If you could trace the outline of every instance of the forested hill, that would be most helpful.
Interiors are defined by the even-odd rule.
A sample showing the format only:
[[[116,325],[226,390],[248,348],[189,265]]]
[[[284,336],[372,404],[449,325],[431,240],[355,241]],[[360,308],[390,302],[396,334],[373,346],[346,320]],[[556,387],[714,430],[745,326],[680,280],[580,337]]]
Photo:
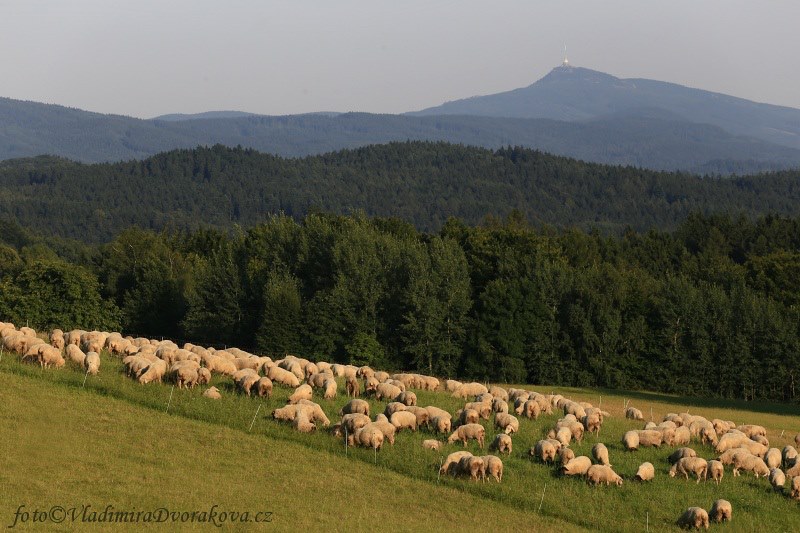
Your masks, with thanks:
[[[39,233],[102,243],[132,224],[149,229],[250,226],[279,211],[297,217],[316,210],[343,213],[361,209],[369,215],[403,218],[423,230],[437,230],[451,215],[473,225],[489,215],[504,216],[517,209],[534,224],[591,226],[614,232],[629,226],[638,229],[674,227],[691,212],[740,212],[749,215],[770,213],[800,215],[799,172],[785,172],[731,179],[705,178],[679,173],[662,173],[632,168],[591,164],[521,148],[490,150],[442,143],[408,142],[373,146],[295,159],[272,156],[248,149],[219,147],[169,151],[142,161],[87,165],[52,157],[12,160],[0,164],[0,215]]]

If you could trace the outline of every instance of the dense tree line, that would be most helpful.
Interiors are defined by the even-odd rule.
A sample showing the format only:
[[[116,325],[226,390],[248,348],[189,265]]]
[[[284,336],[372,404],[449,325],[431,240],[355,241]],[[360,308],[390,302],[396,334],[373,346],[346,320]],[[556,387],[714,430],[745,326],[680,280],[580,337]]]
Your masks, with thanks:
[[[505,216],[516,208],[532,223],[562,226],[597,227],[606,232],[622,232],[627,225],[641,231],[651,228],[672,229],[693,210],[705,213],[742,211],[750,216],[771,213],[800,216],[800,190],[797,171],[731,179],[700,177],[678,173],[660,173],[631,168],[590,164],[520,148],[504,148],[496,151],[437,143],[410,142],[376,146],[292,160],[244,149],[231,149],[220,146],[165,153],[143,161],[95,165],[84,165],[48,157],[0,163],[0,214],[40,233],[103,243],[131,225],[149,229],[192,230],[204,225],[222,229],[263,223],[267,213],[285,213],[299,219],[312,212],[350,213],[361,208],[370,216],[403,218],[424,231],[439,231],[450,215],[475,225],[488,215]]]
[[[126,332],[242,347],[277,356],[288,353],[392,369],[413,369],[444,376],[502,381],[640,389],[729,398],[798,400],[797,380],[800,369],[800,218],[690,214],[673,232],[628,230],[617,236],[594,231],[531,226],[519,211],[502,218],[489,218],[477,226],[449,218],[437,233],[422,233],[403,219],[314,213],[301,219],[277,215],[245,231],[223,232],[213,228],[168,232],[128,228],[105,245],[86,245],[58,239],[38,240],[8,222],[2,227],[5,244],[0,247],[0,318],[40,326],[120,327]]]

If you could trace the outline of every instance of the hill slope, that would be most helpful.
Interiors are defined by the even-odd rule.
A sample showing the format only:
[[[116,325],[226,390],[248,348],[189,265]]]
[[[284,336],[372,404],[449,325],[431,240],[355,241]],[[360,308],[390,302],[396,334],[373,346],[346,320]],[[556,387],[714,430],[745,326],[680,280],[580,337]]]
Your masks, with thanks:
[[[575,121],[593,119],[621,112],[657,108],[687,121],[714,125],[736,135],[743,135],[794,148],[800,148],[800,110],[786,107],[758,103],[726,95],[659,81],[644,79],[621,79],[598,71],[561,65],[530,86],[496,94],[469,98],[450,102],[414,113],[418,115],[471,115],[526,118],[548,118],[558,120]]]
[[[56,235],[101,242],[133,224],[152,229],[197,227],[200,223],[220,227],[255,224],[271,213],[302,215],[314,209],[342,213],[361,208],[369,215],[400,217],[425,230],[436,230],[452,215],[474,225],[489,214],[502,216],[517,208],[533,222],[560,225],[597,226],[615,231],[630,225],[637,229],[673,227],[691,211],[800,214],[800,189],[795,172],[731,179],[704,179],[680,173],[663,173],[584,163],[524,149],[489,150],[437,143],[410,142],[367,147],[299,159],[286,159],[249,150],[217,147],[167,152],[140,162],[86,165],[48,157],[8,161],[0,165],[0,214],[47,235]]]
[[[419,140],[442,141],[492,148],[517,145],[596,162],[631,165],[662,170],[676,169],[717,173],[742,173],[800,167],[800,150],[731,134],[716,126],[692,123],[680,117],[653,110],[605,116],[588,121],[578,122],[537,119],[466,116],[412,116],[357,113],[335,114],[327,113],[272,117],[223,112],[192,115],[169,115],[150,120],[94,113],[57,106],[0,98],[0,160],[49,154],[86,162],[96,162],[141,159],[166,150],[216,144],[247,147],[283,156],[298,157],[392,141]]]

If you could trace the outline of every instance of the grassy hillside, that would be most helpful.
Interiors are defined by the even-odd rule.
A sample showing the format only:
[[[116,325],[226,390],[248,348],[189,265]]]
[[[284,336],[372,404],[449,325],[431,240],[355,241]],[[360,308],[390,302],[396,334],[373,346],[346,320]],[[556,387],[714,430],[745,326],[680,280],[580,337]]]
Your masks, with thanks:
[[[613,415],[604,425],[599,438],[589,436],[573,447],[578,455],[588,455],[597,441],[607,444],[615,470],[627,480],[622,487],[590,488],[583,480],[559,478],[554,469],[532,461],[527,450],[548,431],[558,416],[541,416],[537,421],[522,420],[511,457],[504,457],[505,472],[502,484],[437,477],[441,457],[461,447],[447,444],[441,453],[422,450],[420,440],[433,437],[425,432],[399,434],[396,443],[375,454],[370,450],[347,448],[324,431],[306,436],[268,418],[271,410],[284,404],[291,391],[277,387],[268,402],[235,394],[229,378],[214,377],[212,383],[222,389],[223,399],[216,402],[201,397],[201,389],[172,391],[170,385],[140,386],[122,375],[119,361],[104,354],[101,375],[86,379],[78,369],[46,370],[22,364],[7,353],[0,361],[0,387],[5,391],[2,414],[2,455],[0,478],[7,489],[0,498],[3,519],[9,521],[19,503],[35,506],[83,502],[140,508],[163,506],[185,509],[204,508],[211,504],[256,510],[268,505],[281,528],[318,527],[366,529],[361,525],[375,512],[390,529],[442,529],[464,515],[498,529],[600,529],[606,531],[640,531],[648,525],[655,530],[669,529],[681,511],[692,504],[708,508],[716,497],[732,501],[735,521],[727,529],[741,531],[787,531],[800,529],[798,503],[772,492],[767,481],[746,474],[734,479],[729,468],[721,486],[667,477],[669,448],[622,452],[619,440],[624,431],[642,426],[621,416],[625,399],[656,418],[669,411],[683,411],[766,425],[771,446],[782,447],[800,430],[800,420],[789,406],[704,401],[660,395],[577,389],[551,389],[576,399],[600,404]],[[444,394],[418,391],[419,405],[434,404],[454,412],[462,403]],[[653,462],[657,479],[642,486],[630,480],[641,462]],[[333,422],[345,397],[330,401],[317,399]],[[711,448],[692,443],[700,455],[709,458],[715,455]],[[31,475],[30,464],[47,470],[47,476]],[[385,403],[371,401],[373,413],[382,411]],[[487,441],[497,433],[486,420]],[[542,392],[552,392],[550,387],[535,387]],[[467,448],[478,455],[477,444]]]

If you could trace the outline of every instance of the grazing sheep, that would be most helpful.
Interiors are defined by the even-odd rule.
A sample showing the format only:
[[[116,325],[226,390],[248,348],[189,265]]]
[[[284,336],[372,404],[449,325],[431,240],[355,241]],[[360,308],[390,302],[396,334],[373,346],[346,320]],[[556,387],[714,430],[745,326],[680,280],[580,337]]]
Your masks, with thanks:
[[[685,529],[700,529],[701,527],[707,529],[709,528],[709,517],[707,512],[703,509],[699,507],[690,507],[685,511],[677,521],[677,525]]]
[[[608,450],[606,446],[602,443],[596,443],[592,448],[591,453],[597,464],[608,466],[611,466],[609,459]]]
[[[378,400],[386,399],[393,400],[399,396],[403,391],[396,386],[388,383],[381,383],[376,386],[375,391],[375,399]]]
[[[485,473],[493,477],[498,483],[502,481],[503,471],[503,463],[501,459],[493,455],[488,455],[480,457],[484,463]]]
[[[293,404],[297,403],[303,399],[311,401],[313,397],[313,390],[311,386],[307,384],[304,384],[297,387],[293,393],[288,399],[288,403]]]
[[[575,458],[575,452],[570,448],[566,447],[562,447],[557,450],[556,454],[559,458],[559,461],[562,466],[570,461],[570,460]]]
[[[249,371],[240,371],[239,378],[235,380],[235,384],[236,388],[248,396],[250,396],[252,387],[260,380],[260,376],[256,372],[251,369],[246,369]],[[290,403],[296,403],[295,401]]]
[[[748,424],[744,425],[739,425],[736,429],[745,434],[749,439],[756,435],[766,437],[766,430],[763,426],[757,425]]]
[[[284,386],[291,387],[298,387],[300,384],[299,378],[294,374],[278,366],[272,366],[267,371],[267,375],[272,381]]]
[[[389,444],[394,445],[395,441],[395,436],[397,429],[393,424],[391,424],[385,416],[381,414],[375,416],[375,420],[368,425],[373,425],[379,428],[383,433],[385,437]]]
[[[662,443],[662,433],[657,430],[642,430],[638,431],[639,441],[639,446],[647,446],[660,447]]]
[[[716,499],[713,503],[711,508],[708,513],[710,520],[719,523],[726,521],[731,521],[732,517],[732,507],[729,501],[722,499]]]
[[[683,446],[688,445],[691,441],[691,433],[689,429],[685,426],[680,426],[674,429],[673,441],[672,446]]]
[[[622,486],[623,482],[622,478],[612,470],[611,466],[595,464],[588,469],[586,474],[588,483],[595,486],[601,484],[609,485],[613,483],[618,486]]]
[[[482,457],[470,455],[460,459],[458,467],[459,473],[469,475],[472,480],[476,481],[485,477],[485,464],[483,461]]]
[[[492,411],[496,413],[508,413],[509,407],[507,401],[500,398],[494,398],[492,401]]]
[[[402,391],[395,399],[395,401],[402,403],[407,406],[417,406],[417,397],[415,393],[410,391]]]
[[[428,411],[424,408],[417,406],[408,406],[405,410],[414,414],[417,420],[417,428],[420,428],[422,426],[429,426],[429,415]]]
[[[346,378],[345,386],[347,395],[351,397],[356,397],[360,396],[360,386],[357,379],[353,377]]]
[[[445,380],[443,384],[445,392],[454,393],[462,384],[461,382],[454,380],[449,379]]]
[[[458,465],[461,459],[465,457],[472,456],[471,452],[465,451],[458,451],[449,454],[444,461],[441,466],[439,470],[439,474],[449,474],[455,475]]]
[[[423,441],[422,445],[424,449],[440,451],[441,449],[442,442],[434,439],[427,439]]]
[[[39,345],[38,361],[43,368],[47,368],[51,366],[55,368],[61,368],[65,365],[65,361],[61,354],[60,350],[44,343]],[[99,360],[96,365],[99,369]]]
[[[68,344],[66,347],[66,354],[68,359],[72,362],[83,367],[86,355],[77,345],[73,344]]]
[[[783,448],[782,452],[783,464],[784,468],[791,468],[796,462],[798,455],[797,451],[792,445],[788,445]]]
[[[251,387],[251,392],[255,388],[256,392],[259,397],[263,397],[268,398],[271,396],[273,388],[273,384],[269,377],[263,376],[265,377],[260,377],[258,381]]]
[[[633,451],[638,449],[639,443],[639,432],[636,430],[632,430],[627,432],[623,435],[622,442],[623,445],[626,451]]]
[[[535,400],[529,399],[522,404],[521,412],[517,413],[529,419],[536,420],[541,412],[541,408],[539,403]]]
[[[556,447],[548,440],[539,440],[529,453],[536,457],[544,463],[553,463],[557,453]]]
[[[430,420],[430,425],[433,430],[438,433],[450,433],[452,430],[450,417],[436,416]]]
[[[708,464],[705,459],[697,457],[686,457],[679,460],[670,468],[669,473],[670,477],[674,477],[678,474],[684,475],[685,479],[689,480],[689,474],[692,473],[697,477],[697,483],[699,483],[701,479],[705,480],[707,478]]]
[[[84,367],[88,373],[92,375],[96,375],[99,373],[100,365],[100,358],[98,353],[94,352],[88,352],[84,359]]]
[[[482,419],[488,420],[491,415],[493,411],[492,409],[491,402],[470,402],[465,404],[464,408],[465,410],[470,409],[476,411]]]
[[[499,453],[506,453],[510,455],[513,449],[512,439],[509,435],[502,433],[496,435],[489,447],[490,450],[495,450]]]
[[[743,454],[736,454],[733,459],[733,473],[734,477],[739,476],[739,471],[742,470],[753,472],[756,478],[763,476],[768,476],[770,471],[769,469],[761,458],[753,455],[748,456]]]
[[[368,402],[364,400],[354,398],[351,400],[340,409],[339,414],[341,416],[348,414],[355,413],[360,413],[370,417],[370,407]]]
[[[312,422],[321,422],[326,427],[330,425],[330,421],[327,417],[319,404],[309,400],[301,399],[297,404],[301,410],[309,413],[309,417]]]
[[[628,407],[625,411],[625,417],[628,419],[642,421],[644,420],[644,417],[642,411],[638,409],[632,407]]]
[[[482,384],[475,382],[470,383],[464,383],[457,387],[453,392],[452,396],[464,399],[476,396],[480,394],[488,392],[488,389]]]
[[[402,429],[409,429],[412,431],[417,431],[417,419],[415,415],[408,411],[398,411],[389,416],[390,423],[396,427],[398,432]]]
[[[495,415],[494,426],[502,430],[507,434],[510,435],[519,431],[519,422],[517,418],[512,415],[505,413],[499,413]]]
[[[65,345],[64,332],[60,329],[54,329],[49,336],[50,345],[57,349],[62,350]]]
[[[770,448],[767,452],[764,457],[764,461],[767,466],[771,469],[781,466],[783,460],[781,451],[776,448]]]
[[[435,406],[426,406],[425,409],[428,413],[431,420],[435,417],[439,416],[450,419],[452,418],[452,415],[448,412]]]
[[[790,498],[794,500],[800,501],[800,476],[796,476],[792,478]]]
[[[408,408],[403,403],[394,401],[396,402],[389,402],[386,406],[383,413],[388,419],[396,412],[400,411],[404,411]]]
[[[586,474],[592,465],[590,457],[585,456],[579,456],[570,460],[561,467],[561,474],[567,476],[581,475],[581,476]]]
[[[668,461],[671,465],[675,463],[682,458],[687,457],[697,457],[696,451],[691,448],[685,447],[676,449],[673,453],[668,456]]]
[[[203,392],[202,396],[205,397],[212,399],[221,399],[221,395],[219,390],[216,386],[211,386]]]
[[[708,471],[707,476],[711,479],[718,485],[722,480],[724,476],[724,467],[721,461],[715,460],[708,460]]]
[[[376,451],[380,449],[387,438],[379,428],[371,425],[370,425],[357,429],[352,436],[348,438],[348,444],[352,443],[356,445],[368,448],[371,448]]]
[[[746,442],[751,441],[747,436],[742,433],[736,432],[735,433],[729,432],[720,437],[715,448],[716,453],[722,453],[730,449],[744,446]]]
[[[570,444],[573,434],[569,427],[560,427],[556,433],[556,439],[560,442],[562,446],[567,446]]]
[[[781,469],[777,468],[773,468],[770,470],[769,479],[770,483],[776,492],[783,492],[786,479],[786,475]]]
[[[338,386],[336,380],[330,377],[324,381],[323,386],[324,391],[323,398],[327,400],[331,400],[335,398],[337,394],[337,390]]]
[[[466,424],[459,427],[448,437],[448,443],[452,444],[457,441],[461,441],[464,446],[466,446],[468,440],[473,439],[477,440],[480,448],[484,448],[485,432],[484,427],[478,424],[470,423],[471,424]]]
[[[498,398],[508,402],[509,396],[507,391],[501,387],[495,385],[489,387],[489,392],[494,398]]]
[[[161,382],[167,371],[167,362],[159,359],[153,362],[149,362],[136,373],[136,379],[141,384],[146,384],[152,382]]]
[[[601,413],[597,410],[593,410],[587,413],[581,421],[584,427],[585,431],[595,434],[599,436],[599,432],[601,428],[602,422],[602,417]]]
[[[460,410],[456,412],[457,425],[474,424],[478,423],[480,416],[478,412],[473,409],[465,409]]]
[[[371,422],[371,419],[367,415],[360,413],[350,413],[342,416],[341,424],[347,431],[350,435],[358,429],[365,426]]]
[[[640,465],[634,478],[639,481],[649,481],[654,478],[655,470],[653,465],[649,462],[645,462]]]
[[[748,455],[753,455],[745,448],[732,448],[734,449],[727,450],[718,456],[718,460],[724,465],[733,465],[734,458],[737,454]]]

